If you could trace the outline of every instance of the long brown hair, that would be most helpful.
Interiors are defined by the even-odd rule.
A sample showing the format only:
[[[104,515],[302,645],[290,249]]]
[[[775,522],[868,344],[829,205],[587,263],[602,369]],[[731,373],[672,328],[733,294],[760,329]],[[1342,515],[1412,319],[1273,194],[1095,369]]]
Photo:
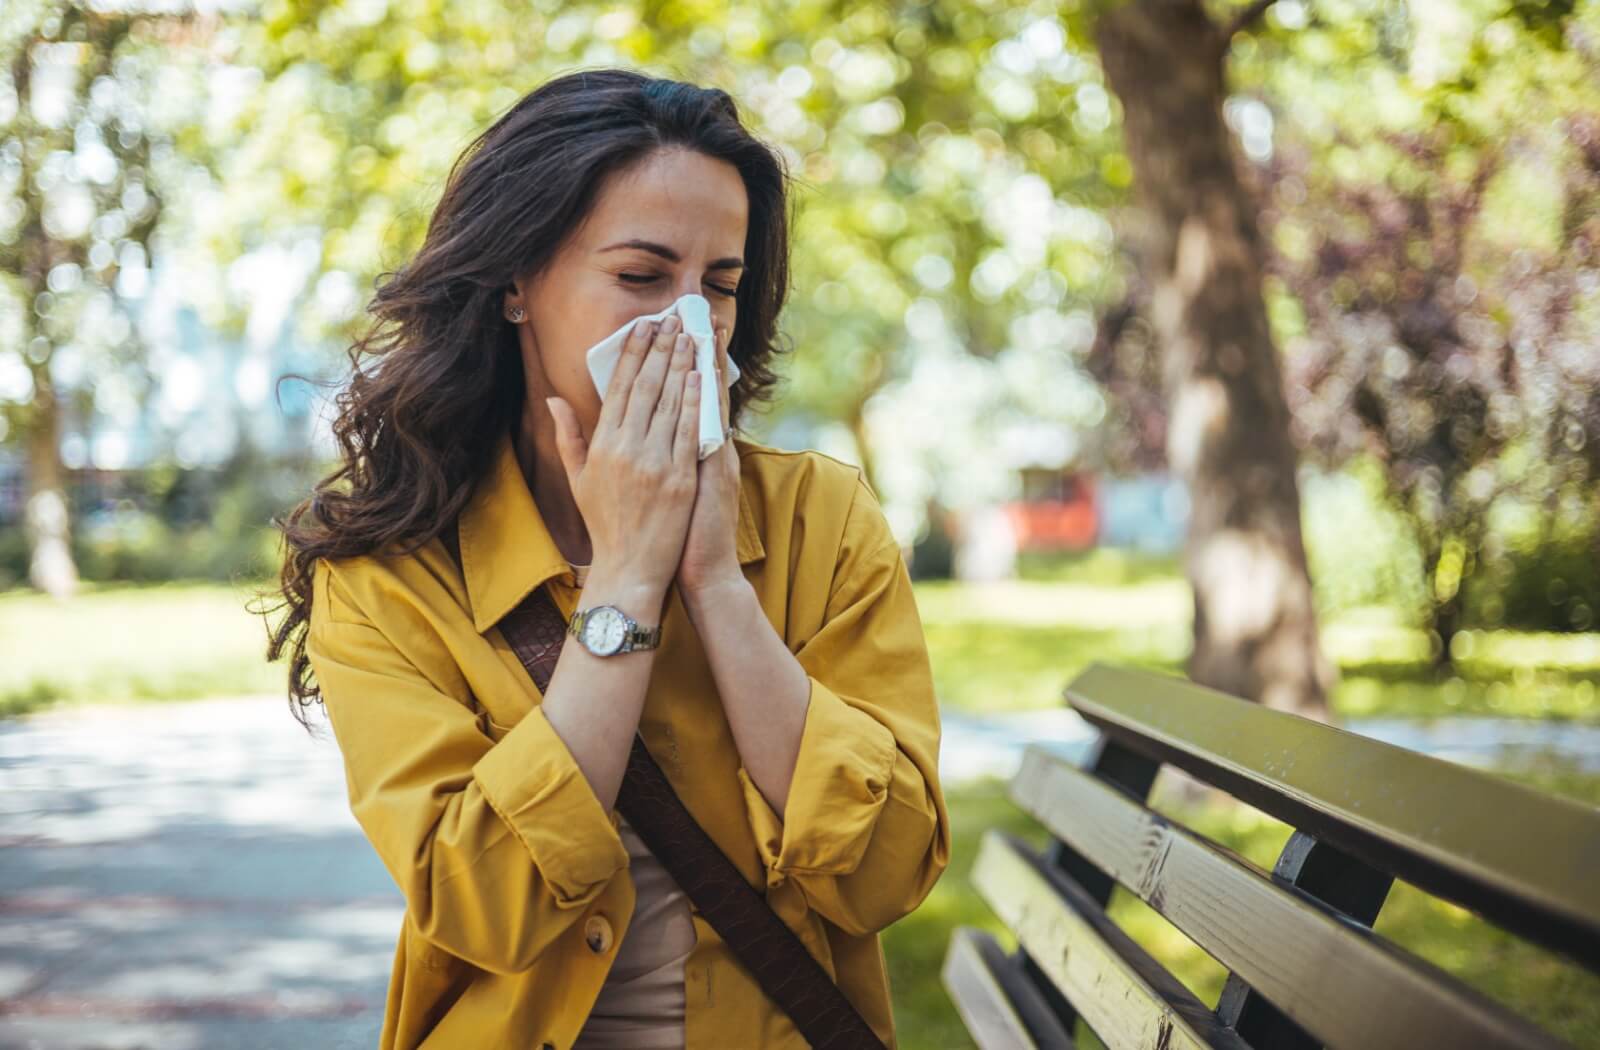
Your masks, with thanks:
[[[288,689],[291,712],[310,731],[303,708],[321,699],[305,650],[316,561],[384,552],[412,554],[440,533],[468,502],[501,434],[517,423],[526,395],[519,343],[500,307],[514,276],[541,270],[593,206],[601,181],[665,146],[684,146],[732,164],[741,175],[750,202],[744,267],[737,295],[737,320],[728,351],[742,373],[730,391],[730,420],[736,424],[745,406],[771,400],[778,377],[767,365],[780,349],[776,322],[788,291],[788,172],[781,155],[741,125],[736,104],[725,91],[621,69],[597,69],[564,74],[533,90],[470,143],[453,165],[419,251],[399,269],[382,274],[367,310],[377,321],[347,349],[352,372],[336,399],[332,428],[343,463],[314,485],[312,494],[273,523],[284,533],[280,587],[261,595],[285,600],[260,614],[289,609],[276,628],[269,626],[268,661],[289,650]]]

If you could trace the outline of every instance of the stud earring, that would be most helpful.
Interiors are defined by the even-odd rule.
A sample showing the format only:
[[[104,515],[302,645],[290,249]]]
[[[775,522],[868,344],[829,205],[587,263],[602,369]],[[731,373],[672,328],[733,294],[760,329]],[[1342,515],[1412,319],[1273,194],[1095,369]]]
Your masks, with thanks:
[[[524,309],[520,306],[513,306],[508,316],[509,320],[515,323],[519,323],[526,319],[526,314]]]

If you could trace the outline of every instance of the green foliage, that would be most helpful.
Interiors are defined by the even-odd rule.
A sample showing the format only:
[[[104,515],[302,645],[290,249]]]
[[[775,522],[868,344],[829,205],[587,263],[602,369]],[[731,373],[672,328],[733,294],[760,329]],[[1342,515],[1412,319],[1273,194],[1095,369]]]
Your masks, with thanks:
[[[1474,555],[1475,569],[1462,584],[1463,626],[1473,630],[1594,631],[1600,611],[1600,531],[1583,486],[1572,485],[1535,505],[1513,495],[1501,496],[1484,519],[1484,540]],[[1409,518],[1392,507],[1381,470],[1365,457],[1337,474],[1309,474],[1303,486],[1303,525],[1319,614],[1332,619],[1378,605],[1389,610],[1395,623],[1421,628],[1431,625],[1431,579]]]
[[[1297,441],[1326,464],[1359,463],[1363,474],[1378,469],[1388,504],[1405,517],[1421,567],[1403,553],[1404,582],[1373,571],[1339,572],[1370,581],[1409,610],[1419,607],[1446,640],[1465,624],[1583,628],[1596,615],[1592,579],[1556,541],[1554,520],[1530,528],[1558,544],[1549,556],[1535,554],[1494,523],[1513,504],[1523,519],[1556,511],[1555,493],[1592,507],[1600,477],[1600,404],[1593,344],[1600,335],[1600,303],[1591,278],[1600,225],[1600,6],[1592,2],[1539,4],[1486,0],[1455,4],[1387,5],[1368,0],[1276,5],[1265,21],[1279,27],[1233,55],[1236,83],[1271,112],[1271,154],[1256,156],[1273,279],[1269,283]],[[1322,578],[1317,589],[1337,607],[1378,597],[1348,593],[1346,581]],[[1323,569],[1353,564],[1335,557]],[[1553,603],[1541,594],[1566,589]]]
[[[255,525],[233,529],[209,525],[174,528],[148,512],[132,510],[118,514],[116,520],[75,533],[73,547],[81,578],[100,581],[145,582],[263,578],[275,570],[278,535],[274,529]]]
[[[25,531],[19,527],[0,528],[0,593],[22,584],[27,578],[26,571],[31,554]]]
[[[1506,507],[1497,518],[1496,542],[1482,553],[1482,566],[1465,589],[1464,602],[1470,622],[1483,626],[1503,626],[1534,631],[1594,631],[1600,618],[1600,520],[1579,492],[1569,489],[1565,496],[1554,494],[1555,511],[1523,505]]]
[[[99,396],[108,405],[133,399],[144,384],[142,343],[126,298],[146,283],[149,250],[164,202],[160,176],[170,167],[172,140],[154,84],[163,72],[171,83],[192,53],[179,48],[176,55],[152,44],[153,26],[182,21],[64,0],[9,0],[0,7],[0,441],[17,444],[29,434],[57,431],[60,410],[70,404],[90,412]]]
[[[91,581],[124,582],[264,580],[278,576],[282,536],[268,521],[289,506],[295,493],[306,484],[304,466],[295,462],[268,462],[246,449],[219,469],[180,469],[169,463],[121,474],[116,496],[82,511],[72,530],[72,550],[81,578]],[[20,528],[0,532],[0,591],[27,580],[28,551]],[[95,502],[89,493],[80,491],[73,496],[81,506]]]
[[[1302,486],[1302,525],[1318,614],[1325,619],[1370,606],[1384,606],[1395,611],[1401,623],[1420,626],[1428,624],[1431,604],[1425,584],[1425,571],[1411,522],[1388,504],[1382,473],[1371,460],[1359,460],[1344,472],[1319,474],[1306,472]]]
[[[225,202],[205,217],[199,233],[221,261],[262,242],[320,227],[325,287],[350,293],[311,300],[297,314],[305,341],[348,336],[362,321],[356,292],[416,249],[450,163],[475,134],[541,81],[573,69],[615,64],[727,89],[755,132],[782,151],[796,179],[793,293],[781,330],[798,351],[787,365],[786,409],[859,426],[872,394],[905,374],[930,340],[988,358],[1017,343],[1044,354],[1061,352],[1058,311],[1091,304],[1102,292],[1111,244],[1103,210],[1123,199],[1129,178],[1114,133],[1113,105],[1085,44],[1087,14],[1076,9],[956,2],[844,5],[828,0],[726,7],[674,0],[619,6],[601,2],[440,5],[415,1],[355,7],[312,0],[279,0],[231,25],[238,65],[260,69],[260,80],[229,122],[210,131],[206,148]],[[249,294],[218,283],[204,294],[214,313],[239,312]],[[905,320],[920,304],[926,323],[914,331]]]
[[[954,539],[945,526],[946,515],[940,513],[937,507],[930,507],[926,529],[913,545],[909,571],[915,580],[948,579],[953,578],[955,549]]]

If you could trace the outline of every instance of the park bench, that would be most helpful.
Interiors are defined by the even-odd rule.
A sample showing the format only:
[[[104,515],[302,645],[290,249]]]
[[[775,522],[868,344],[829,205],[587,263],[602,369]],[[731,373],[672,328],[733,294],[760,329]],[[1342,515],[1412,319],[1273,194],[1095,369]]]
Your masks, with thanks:
[[[1534,791],[1498,776],[1430,757],[1162,675],[1095,664],[1066,686],[1066,699],[1099,733],[1084,759],[1074,762],[1037,744],[1026,748],[1009,796],[1051,834],[1044,852],[1001,828],[986,829],[971,874],[978,892],[1018,941],[1010,955],[988,931],[960,925],[949,944],[941,978],[971,1035],[982,1048],[1071,1047],[1078,1016],[1108,1048],[1253,1047],[1257,1050],[1560,1047],[1565,1043],[1371,930],[1395,877],[1468,909],[1509,932],[1600,972],[1600,810]],[[1271,874],[1145,806],[1158,771],[1166,763],[1295,828]],[[1216,1010],[1209,1009],[1105,914],[1115,883],[1125,887],[1220,963],[1229,973]]]

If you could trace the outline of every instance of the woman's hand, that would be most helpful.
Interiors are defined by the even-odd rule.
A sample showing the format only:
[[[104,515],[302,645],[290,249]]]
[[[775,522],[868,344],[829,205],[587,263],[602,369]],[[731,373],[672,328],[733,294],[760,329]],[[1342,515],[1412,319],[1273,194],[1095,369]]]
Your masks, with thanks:
[[[633,326],[611,376],[594,432],[586,443],[572,408],[558,396],[546,399],[556,424],[558,450],[593,549],[590,578],[644,585],[666,592],[678,563],[695,499],[699,412],[699,382],[693,370],[692,342],[681,331],[681,320],[674,314],[658,323],[643,322]]]
[[[698,462],[698,479],[693,508],[676,579],[681,596],[687,599],[708,588],[724,583],[744,581],[736,550],[740,489],[740,461],[730,435],[717,450]],[[727,384],[727,349],[732,329],[718,327],[714,341],[716,349],[716,386],[719,392],[720,420],[725,434],[729,426],[730,396]]]

